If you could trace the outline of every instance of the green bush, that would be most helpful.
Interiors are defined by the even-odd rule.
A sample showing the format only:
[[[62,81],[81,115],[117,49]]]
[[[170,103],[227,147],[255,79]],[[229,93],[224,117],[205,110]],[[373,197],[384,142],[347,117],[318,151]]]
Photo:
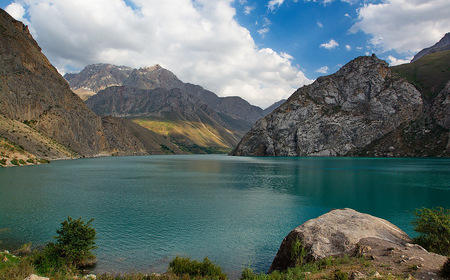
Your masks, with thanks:
[[[445,278],[450,279],[450,257],[449,257],[441,269],[441,275]]]
[[[291,260],[296,263],[294,264],[297,266],[301,266],[305,264],[306,263],[307,251],[303,244],[301,240],[297,238],[292,245],[290,255],[291,253]]]
[[[26,164],[25,160],[21,159],[19,159],[19,163],[22,165]]]
[[[8,161],[4,158],[3,157],[0,161],[0,165],[6,165],[6,161]]]
[[[227,277],[225,273],[223,273],[222,268],[210,261],[207,257],[201,262],[188,258],[178,257],[178,256],[170,262],[169,266],[169,270],[178,276],[188,275],[191,277],[205,277],[215,279],[226,279]]]
[[[95,243],[96,233],[95,229],[91,227],[92,219],[85,223],[81,218],[74,220],[69,216],[68,219],[61,223],[61,228],[57,230],[56,242],[51,242],[46,245],[42,251],[35,253],[32,259],[38,270],[43,273],[65,272],[70,273],[71,270],[94,264],[96,261],[95,255],[91,251],[96,248]]]
[[[15,158],[11,160],[11,164],[19,166],[20,164],[18,160],[18,159]]]
[[[420,233],[419,237],[414,238],[414,241],[429,251],[444,255],[450,255],[450,209],[445,209],[441,207],[437,207],[432,209],[424,208],[414,211],[415,219],[412,223],[416,232]]]

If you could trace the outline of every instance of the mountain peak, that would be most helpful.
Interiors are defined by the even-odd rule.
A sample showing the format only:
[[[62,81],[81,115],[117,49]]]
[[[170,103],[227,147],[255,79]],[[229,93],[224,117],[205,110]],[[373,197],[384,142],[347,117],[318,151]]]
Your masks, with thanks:
[[[140,68],[143,70],[150,71],[148,72],[153,71],[157,71],[165,69],[158,64],[154,64],[156,65],[145,67]]]

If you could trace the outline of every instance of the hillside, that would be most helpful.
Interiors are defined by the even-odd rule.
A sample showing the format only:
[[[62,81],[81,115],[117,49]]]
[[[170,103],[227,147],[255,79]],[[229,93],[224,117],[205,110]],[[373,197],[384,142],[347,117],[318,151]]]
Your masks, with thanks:
[[[191,145],[196,145],[204,147],[218,147],[225,148],[235,146],[239,140],[238,136],[228,129],[224,128],[220,123],[220,119],[216,113],[203,104],[195,97],[182,92],[179,88],[169,90],[161,88],[151,90],[123,87],[109,87],[88,99],[86,103],[91,109],[100,115],[106,116],[109,115],[129,118],[141,125],[163,136],[167,137],[173,142],[185,147]]]
[[[0,132],[3,138],[24,148],[33,155],[50,159],[74,157],[90,157],[99,155],[124,154],[149,154],[142,142],[117,122],[103,119],[90,110],[79,97],[72,92],[67,82],[50,63],[42,53],[40,48],[29,32],[26,26],[15,20],[5,11],[0,10],[0,113],[7,120],[1,122]],[[21,126],[20,130],[8,128],[15,122],[26,124],[29,128]],[[112,135],[110,131],[120,131],[120,134]],[[39,135],[48,140],[42,140]]]
[[[415,55],[411,61],[412,62],[414,62],[423,57],[427,55],[447,50],[450,50],[450,33],[446,33],[442,39],[434,45],[430,47],[424,49],[420,51]]]
[[[426,55],[415,61],[407,64],[391,67],[392,71],[393,71],[404,77],[420,91],[425,99],[430,100],[437,96],[444,88],[446,84],[450,79],[450,50],[447,50]]]
[[[450,83],[430,102],[422,99],[422,94],[411,84],[388,67],[387,63],[373,56],[357,58],[347,64],[334,74],[319,78],[312,84],[298,89],[286,102],[273,112],[256,123],[231,154],[236,155],[271,156],[445,156],[449,156],[449,130],[450,102],[449,97]]]

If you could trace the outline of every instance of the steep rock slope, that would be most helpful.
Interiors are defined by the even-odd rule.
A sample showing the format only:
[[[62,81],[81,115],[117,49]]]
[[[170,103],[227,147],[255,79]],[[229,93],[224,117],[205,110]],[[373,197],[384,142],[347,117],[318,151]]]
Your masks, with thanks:
[[[280,107],[264,118],[258,121],[244,137],[231,155],[276,156],[344,156],[355,150],[361,149],[406,123],[415,120],[423,113],[423,103],[420,92],[404,79],[392,73],[386,62],[380,60],[374,56],[368,57],[358,57],[344,66],[337,73],[327,76],[318,78],[313,84],[300,88]]]
[[[418,52],[410,62],[414,62],[423,57],[429,54],[430,54],[447,50],[450,50],[450,32],[444,35],[444,36],[439,42],[432,46],[428,48],[426,48]]]
[[[35,132],[49,138],[68,149],[71,157],[86,156],[90,157],[100,154],[112,154],[120,147],[126,147],[124,154],[148,154],[140,140],[125,131],[120,135],[116,135],[113,142],[109,140],[108,133],[104,126],[105,122],[87,107],[81,99],[71,91],[67,82],[50,63],[30,34],[26,26],[15,20],[5,11],[0,10],[0,114],[9,119],[25,123]],[[48,158],[58,158],[68,153],[55,151],[43,153]],[[37,143],[35,147],[30,147],[36,142],[30,141],[26,144],[39,154],[41,144]],[[12,137],[21,138],[20,135],[12,135],[6,127],[4,137]],[[45,144],[47,149],[55,149],[50,145]],[[136,139],[129,141],[130,135]],[[109,122],[105,124],[116,126]]]
[[[215,112],[202,103],[196,98],[183,92],[177,88],[169,90],[161,88],[151,90],[123,87],[110,87],[89,98],[86,103],[91,109],[100,115],[106,116],[109,115],[120,117],[160,120],[167,120],[175,123],[182,122],[187,126],[191,126],[193,131],[197,130],[198,137],[193,135],[185,136],[180,134],[174,135],[173,133],[169,136],[176,142],[188,142],[188,144],[193,144],[211,146],[227,147],[236,145],[238,141],[238,136],[231,131],[226,129],[217,121],[219,118]]]

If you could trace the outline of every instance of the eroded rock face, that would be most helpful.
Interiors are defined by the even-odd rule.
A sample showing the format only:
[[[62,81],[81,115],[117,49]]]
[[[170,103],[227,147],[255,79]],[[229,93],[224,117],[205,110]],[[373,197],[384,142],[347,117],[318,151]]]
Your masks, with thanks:
[[[333,210],[317,218],[308,221],[293,230],[285,237],[275,258],[271,266],[270,271],[279,270],[283,270],[295,265],[295,261],[291,253],[291,249],[295,241],[299,240],[307,251],[306,258],[310,260],[317,260],[329,256],[347,254],[352,255],[355,251],[357,245],[360,240],[368,238],[374,238],[403,246],[411,241],[407,234],[391,223],[383,219],[366,214],[360,213],[352,209],[351,208]]]
[[[394,130],[402,124],[417,118],[423,112],[423,102],[420,94],[413,85],[391,72],[387,63],[375,57],[376,56],[356,58],[340,69],[337,73],[327,76],[318,78],[313,84],[300,88],[280,107],[266,117],[258,121],[244,137],[231,155],[273,156],[344,156],[354,149],[360,149]]]

